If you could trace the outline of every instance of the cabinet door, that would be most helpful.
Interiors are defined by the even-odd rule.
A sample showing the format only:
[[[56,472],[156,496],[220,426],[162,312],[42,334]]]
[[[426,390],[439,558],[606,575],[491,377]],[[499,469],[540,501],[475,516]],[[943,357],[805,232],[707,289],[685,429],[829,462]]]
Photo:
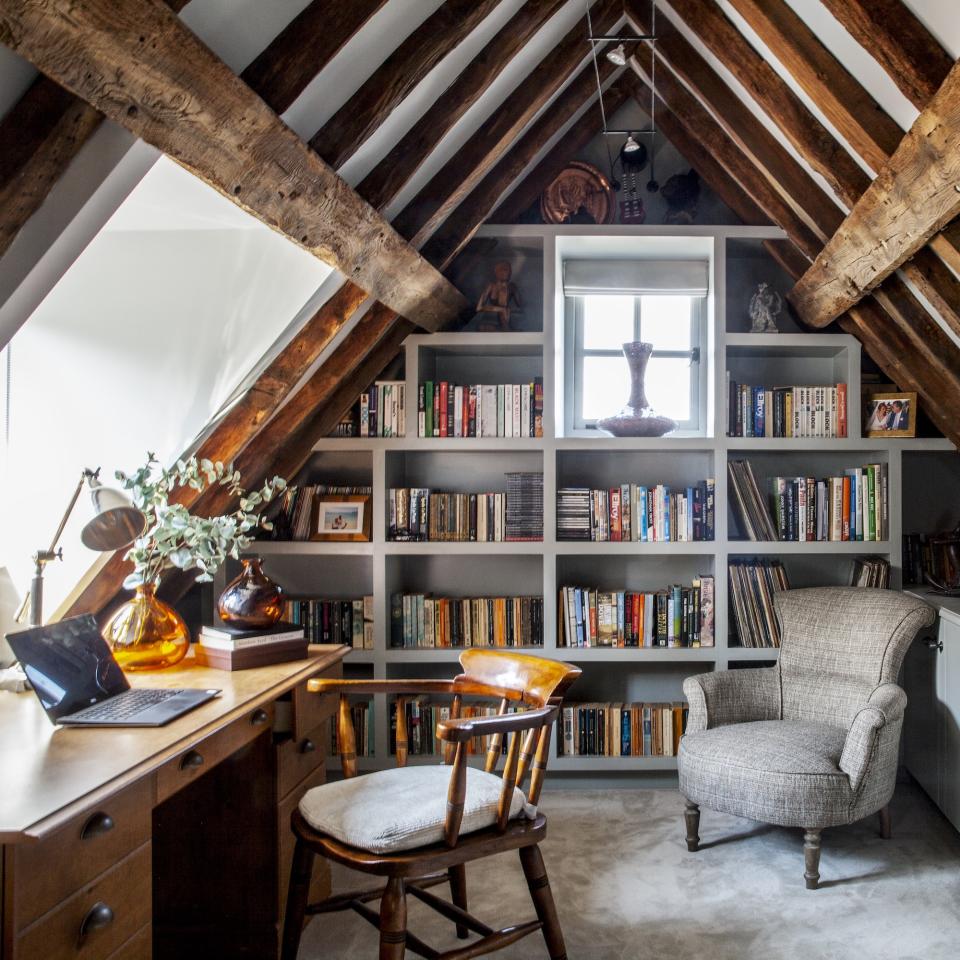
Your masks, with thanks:
[[[943,652],[939,655],[942,681],[941,720],[942,752],[942,792],[941,809],[959,831],[960,829],[960,625],[944,619],[941,623],[940,637],[943,642]]]
[[[937,627],[929,631],[924,631],[910,647],[904,665],[904,685],[908,698],[904,724],[904,761],[908,770],[935,802],[941,806],[941,709],[939,699],[938,669],[942,658],[935,645],[927,643],[937,637]]]

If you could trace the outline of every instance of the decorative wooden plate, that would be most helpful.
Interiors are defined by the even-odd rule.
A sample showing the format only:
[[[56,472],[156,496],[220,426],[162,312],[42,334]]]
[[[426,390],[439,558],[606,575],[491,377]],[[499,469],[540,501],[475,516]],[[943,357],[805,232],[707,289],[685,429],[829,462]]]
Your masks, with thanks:
[[[609,224],[613,222],[615,210],[614,193],[608,179],[593,165],[580,161],[573,161],[550,183],[541,196],[541,214],[545,223],[557,224],[566,223],[584,223]]]

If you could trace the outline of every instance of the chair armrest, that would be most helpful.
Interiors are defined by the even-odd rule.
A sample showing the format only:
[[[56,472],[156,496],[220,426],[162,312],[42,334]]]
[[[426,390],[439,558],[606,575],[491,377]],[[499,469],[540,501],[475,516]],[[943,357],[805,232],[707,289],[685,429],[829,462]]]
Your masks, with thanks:
[[[895,683],[886,683],[877,687],[869,697],[867,703],[854,717],[847,734],[839,764],[840,769],[848,774],[853,790],[858,790],[866,775],[872,758],[877,737],[883,728],[902,721],[907,699],[905,692]]]
[[[455,743],[465,742],[475,737],[495,735],[502,735],[541,728],[554,720],[558,712],[556,704],[518,713],[476,718],[450,719],[441,720],[437,727],[437,736],[442,740]]]
[[[310,692],[319,693],[339,692],[344,694],[389,693],[408,695],[431,693],[451,694],[456,692],[454,681],[450,680],[425,679],[395,680],[351,680],[339,678],[316,678],[308,680],[307,688]]]
[[[779,719],[781,711],[779,675],[776,667],[729,670],[699,674],[686,678],[682,687],[689,704],[689,711],[686,732],[692,733],[724,725],[750,721]]]

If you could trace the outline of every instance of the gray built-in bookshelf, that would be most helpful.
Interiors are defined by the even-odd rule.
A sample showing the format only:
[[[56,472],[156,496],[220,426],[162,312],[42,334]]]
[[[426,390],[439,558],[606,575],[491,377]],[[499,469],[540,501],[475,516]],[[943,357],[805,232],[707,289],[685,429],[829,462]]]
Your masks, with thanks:
[[[792,586],[847,583],[855,555],[878,555],[892,562],[892,586],[899,587],[904,472],[940,470],[952,484],[958,475],[952,444],[942,439],[862,439],[860,408],[860,345],[852,336],[830,333],[748,334],[747,303],[757,280],[766,278],[785,293],[790,286],[762,245],[785,236],[774,227],[559,227],[520,225],[483,227],[478,271],[501,257],[522,262],[524,289],[543,292],[526,298],[538,315],[525,315],[520,333],[453,332],[410,336],[405,345],[407,436],[400,438],[332,438],[319,441],[298,481],[370,485],[373,489],[373,540],[368,543],[260,542],[250,549],[264,557],[266,570],[293,594],[329,598],[374,597],[374,649],[350,652],[345,667],[348,677],[449,677],[455,673],[459,649],[391,649],[390,644],[390,597],[397,592],[424,592],[440,596],[531,595],[544,597],[544,645],[536,653],[577,663],[585,671],[570,696],[578,702],[680,701],[684,677],[699,672],[773,662],[777,650],[736,647],[728,608],[727,565],[732,558],[771,556],[783,561]],[[706,337],[707,428],[703,436],[670,436],[659,439],[620,439],[603,436],[564,436],[564,299],[558,285],[563,260],[570,255],[626,258],[698,256],[710,262],[709,316]],[[727,459],[750,459],[759,483],[772,476],[833,475],[869,463],[885,463],[889,482],[889,538],[884,542],[753,542],[742,539],[727,499]],[[565,648],[557,644],[558,588],[572,584],[645,591],[691,581],[699,573],[716,577],[715,646],[695,648]],[[710,476],[716,480],[716,539],[708,542],[563,542],[556,539],[556,489],[566,485],[603,486],[624,483],[690,485]],[[387,538],[388,491],[392,487],[423,486],[466,493],[502,489],[505,472],[542,470],[544,479],[544,542],[390,542]],[[544,378],[543,438],[417,438],[418,383],[426,379],[471,383],[527,382],[534,377]],[[726,437],[726,370],[736,380],[771,387],[788,384],[848,385],[849,436],[841,439],[744,439]],[[553,772],[596,783],[613,776],[650,774],[660,780],[677,765],[674,757],[591,757],[552,758]],[[374,700],[375,755],[361,760],[362,770],[390,766],[388,703],[380,696]],[[411,757],[411,762],[435,762],[435,757]]]

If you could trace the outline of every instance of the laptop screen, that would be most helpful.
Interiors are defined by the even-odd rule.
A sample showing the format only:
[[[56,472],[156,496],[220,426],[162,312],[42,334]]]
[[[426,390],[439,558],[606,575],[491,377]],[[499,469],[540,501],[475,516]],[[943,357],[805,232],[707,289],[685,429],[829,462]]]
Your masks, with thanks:
[[[93,704],[110,698],[129,689],[129,684],[100,633],[95,619],[90,614],[66,619],[49,625],[9,634],[6,639],[21,663],[28,678],[50,719],[54,721]]]

